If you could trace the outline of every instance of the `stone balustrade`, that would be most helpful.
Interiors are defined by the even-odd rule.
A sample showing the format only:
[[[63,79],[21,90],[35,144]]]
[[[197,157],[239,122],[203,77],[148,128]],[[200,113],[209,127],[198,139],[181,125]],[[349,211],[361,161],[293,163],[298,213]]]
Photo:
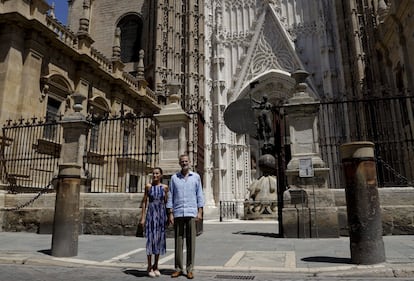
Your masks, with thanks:
[[[92,47],[91,50],[91,57],[99,64],[100,68],[107,72],[112,73],[112,61],[106,57],[96,49]]]
[[[77,49],[77,38],[75,34],[69,29],[63,25],[55,19],[49,16],[46,16],[46,26],[53,31],[53,32],[57,34],[57,38],[58,38],[64,43],[72,48]]]
[[[46,19],[46,26],[50,29],[56,34],[58,39],[71,48],[77,50],[78,48],[77,41],[77,36],[68,28],[55,19],[48,15],[45,15]],[[106,72],[113,74],[114,70],[112,61],[95,48],[91,47],[90,49],[89,56],[95,61],[96,61],[100,68]],[[121,78],[125,82],[135,91],[142,95],[142,93],[140,90],[140,83],[136,77],[126,72],[123,72]],[[146,87],[145,96],[154,102],[158,101],[155,93],[150,89]]]
[[[135,91],[139,92],[139,94],[142,94],[142,92],[140,92],[140,81],[137,80],[137,78],[128,73],[124,72],[123,71],[122,77],[125,82]],[[157,98],[155,92],[148,88],[146,88],[145,95],[147,97],[155,102],[157,101]]]

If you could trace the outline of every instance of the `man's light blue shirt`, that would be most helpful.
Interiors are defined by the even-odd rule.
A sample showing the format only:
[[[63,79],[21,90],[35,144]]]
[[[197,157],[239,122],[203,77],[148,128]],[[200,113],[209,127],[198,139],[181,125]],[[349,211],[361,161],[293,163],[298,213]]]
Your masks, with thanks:
[[[168,199],[166,207],[173,209],[174,217],[197,217],[198,208],[202,208],[204,205],[204,199],[201,181],[199,174],[194,172],[190,171],[186,179],[179,171],[171,177],[170,185],[168,195]]]

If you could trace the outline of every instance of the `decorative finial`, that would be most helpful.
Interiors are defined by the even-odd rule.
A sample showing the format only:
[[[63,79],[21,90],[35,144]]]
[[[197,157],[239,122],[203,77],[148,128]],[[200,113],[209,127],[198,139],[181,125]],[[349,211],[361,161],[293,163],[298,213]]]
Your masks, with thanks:
[[[56,19],[55,12],[55,2],[52,2],[50,10],[50,15],[49,13],[50,17],[52,17],[54,19]]]
[[[144,64],[143,60],[145,51],[141,49],[139,52],[139,59],[137,67],[137,78],[140,79],[144,79],[144,69],[145,71]]]
[[[83,5],[83,15],[81,19],[80,17],[79,23],[80,21],[79,28],[79,32],[83,32],[88,33],[89,29],[89,18],[90,0],[84,0]]]
[[[167,85],[168,97],[169,103],[174,103],[178,104],[179,103],[181,98],[180,95],[180,84],[179,84],[172,83]]]
[[[82,102],[87,98],[81,94],[77,92],[76,91],[73,95],[72,93],[72,97],[74,101],[74,103],[73,107],[72,107],[76,114],[77,113],[78,113],[83,109]]]
[[[307,71],[300,69],[291,74],[292,78],[294,78],[296,82],[296,88],[298,93],[301,93],[306,91],[307,85],[305,82],[309,74]]]

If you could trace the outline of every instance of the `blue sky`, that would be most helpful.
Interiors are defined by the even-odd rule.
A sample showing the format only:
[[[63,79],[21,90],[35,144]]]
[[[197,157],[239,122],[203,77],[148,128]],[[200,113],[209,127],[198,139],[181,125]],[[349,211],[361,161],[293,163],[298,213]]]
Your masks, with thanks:
[[[47,4],[48,2],[51,6],[52,3],[55,3],[55,15],[58,20],[62,23],[66,25],[67,21],[67,13],[68,1],[66,0],[47,0]]]

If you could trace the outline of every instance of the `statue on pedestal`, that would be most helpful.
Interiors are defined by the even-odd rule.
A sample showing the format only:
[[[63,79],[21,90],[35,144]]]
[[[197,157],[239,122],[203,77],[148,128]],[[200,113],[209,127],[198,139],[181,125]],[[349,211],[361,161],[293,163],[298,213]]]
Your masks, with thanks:
[[[268,100],[268,98],[266,94],[264,94],[261,101],[255,100],[257,99],[252,98],[252,101],[257,105],[252,105],[253,110],[254,109],[259,109],[260,111],[258,118],[259,123],[258,124],[258,133],[259,139],[263,139],[265,143],[270,143],[270,139],[272,135],[273,130],[272,127],[272,111],[273,105]]]

